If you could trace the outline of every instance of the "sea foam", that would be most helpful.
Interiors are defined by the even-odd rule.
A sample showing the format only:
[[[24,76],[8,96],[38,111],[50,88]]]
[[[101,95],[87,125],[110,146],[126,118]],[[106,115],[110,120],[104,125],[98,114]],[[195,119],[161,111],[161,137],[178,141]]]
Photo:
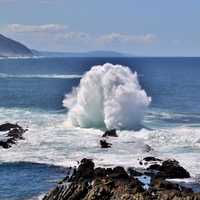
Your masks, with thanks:
[[[127,67],[119,65],[114,65],[107,63],[106,64],[92,67],[82,78],[78,87],[73,89],[72,93],[67,94],[63,102],[64,106],[68,109],[67,124],[69,125],[87,128],[92,127],[101,127],[121,129],[137,129],[141,124],[146,110],[151,102],[151,98],[147,96],[146,92],[142,89],[138,81],[138,76],[136,72],[134,73]]]

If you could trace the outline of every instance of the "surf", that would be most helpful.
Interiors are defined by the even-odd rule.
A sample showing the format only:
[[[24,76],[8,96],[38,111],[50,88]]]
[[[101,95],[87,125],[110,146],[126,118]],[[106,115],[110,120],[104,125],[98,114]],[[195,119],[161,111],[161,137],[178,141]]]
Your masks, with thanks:
[[[138,78],[137,72],[133,73],[128,67],[107,63],[103,65],[93,66],[89,71],[84,74],[82,78],[78,87],[73,88],[72,92],[66,95],[63,104],[68,110],[68,114],[66,124],[71,125],[77,127],[89,128],[94,127],[105,127],[109,129],[113,128],[118,129],[131,129],[135,130],[141,126],[145,113],[151,101],[151,97],[148,97],[145,91],[141,87],[139,83]]]

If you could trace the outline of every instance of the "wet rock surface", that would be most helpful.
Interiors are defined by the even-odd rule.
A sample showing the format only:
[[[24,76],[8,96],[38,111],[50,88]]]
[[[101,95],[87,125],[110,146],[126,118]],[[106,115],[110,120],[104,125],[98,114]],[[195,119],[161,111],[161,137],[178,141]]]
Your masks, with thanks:
[[[14,143],[15,145],[18,140],[23,140],[24,138],[23,139],[23,135],[27,130],[28,129],[23,129],[22,127],[17,124],[6,123],[1,125],[0,126],[0,132],[4,132],[4,138],[2,139],[0,139],[0,147],[7,149],[7,148],[11,148]]]
[[[116,130],[117,129],[110,129],[112,130],[108,130],[101,136],[104,137],[118,137]]]
[[[100,140],[100,144],[101,148],[111,148],[112,144],[107,142],[106,140]]]
[[[134,168],[134,172],[131,173],[129,168],[128,172],[122,167],[119,166],[114,168],[105,168],[99,167],[95,168],[94,162],[89,159],[83,159],[80,163],[79,167],[75,170],[71,176],[64,179],[58,184],[56,188],[49,192],[42,200],[159,200],[196,200],[200,199],[200,193],[194,193],[191,188],[187,188],[171,182],[165,180],[164,176],[158,177],[159,171],[152,173],[152,169],[138,169]],[[163,161],[159,160],[162,171],[165,166],[170,166],[167,172],[171,169],[174,170],[173,166],[176,166],[178,170],[181,167],[177,161],[171,160]],[[180,176],[180,174],[172,172],[173,176]],[[189,176],[189,174],[185,173],[184,176]],[[152,158],[151,161],[153,160],[156,161],[156,158]],[[145,186],[149,180],[148,187]],[[149,174],[148,176],[144,174]]]

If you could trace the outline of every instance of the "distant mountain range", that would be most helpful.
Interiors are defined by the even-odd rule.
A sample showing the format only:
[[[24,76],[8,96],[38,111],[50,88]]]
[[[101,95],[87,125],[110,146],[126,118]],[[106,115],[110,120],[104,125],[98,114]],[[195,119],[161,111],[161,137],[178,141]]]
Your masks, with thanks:
[[[127,56],[127,55],[113,51],[99,51],[81,52],[52,52],[42,51],[32,50],[27,47],[19,42],[16,41],[8,38],[0,34],[0,57],[31,57],[35,56],[42,57],[123,57]]]
[[[32,50],[32,51],[35,56],[52,57],[123,57],[127,55],[118,52],[110,51],[98,51],[82,52],[50,52],[40,51]]]

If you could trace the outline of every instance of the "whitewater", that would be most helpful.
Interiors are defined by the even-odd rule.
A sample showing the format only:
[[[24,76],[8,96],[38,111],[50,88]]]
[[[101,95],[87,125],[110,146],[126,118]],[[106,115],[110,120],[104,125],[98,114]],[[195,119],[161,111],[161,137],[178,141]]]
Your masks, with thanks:
[[[199,181],[200,157],[200,114],[199,94],[200,82],[199,76],[200,72],[200,58],[195,58],[39,58],[35,59],[0,59],[0,124],[7,122],[16,123],[29,130],[24,134],[25,140],[19,141],[9,149],[0,149],[0,199],[18,200],[27,199],[39,199],[61,179],[66,175],[66,168],[70,166],[77,166],[79,161],[84,157],[93,159],[97,166],[112,167],[118,165],[126,167],[134,166],[139,168],[139,160],[146,156],[155,156],[161,158],[173,158],[179,161],[181,165],[189,171],[194,179]],[[113,145],[111,149],[101,149],[99,142],[105,129],[116,128],[119,137],[106,139]],[[4,138],[5,134],[1,133],[0,138]],[[6,188],[13,188],[12,193]]]
[[[189,114],[179,114],[166,109],[160,109],[149,106],[154,102],[154,98],[145,91],[140,84],[137,72],[132,72],[130,68],[119,65],[105,64],[95,66],[81,75],[81,79],[76,86],[70,88],[67,92],[65,87],[62,101],[66,109],[54,110],[47,110],[39,108],[27,107],[0,107],[0,123],[9,122],[17,122],[24,127],[30,130],[24,134],[25,140],[21,141],[10,149],[0,149],[0,163],[25,161],[29,162],[42,163],[64,166],[75,166],[79,160],[85,157],[93,159],[98,166],[112,166],[121,165],[127,167],[140,165],[138,160],[145,156],[153,155],[162,158],[174,158],[180,161],[183,166],[191,172],[193,176],[198,176],[200,164],[200,151],[198,115],[194,113]],[[113,144],[112,148],[102,150],[99,145],[99,141],[103,133],[106,128],[117,128],[118,138],[109,138],[109,142]],[[23,77],[18,80],[26,84],[34,80],[34,87],[39,77],[34,77],[35,80]],[[41,80],[40,85],[47,81],[49,85],[53,81],[64,81],[62,78],[53,80],[46,79],[43,74]],[[147,153],[147,145],[154,149]],[[4,81],[10,81],[10,77],[4,77]],[[190,123],[189,119],[198,123]],[[72,80],[67,78],[66,81]],[[54,88],[51,86],[50,91]]]
[[[63,103],[65,107],[69,110],[68,115],[67,123],[76,126],[88,128],[97,127],[105,127],[109,129],[115,128],[116,129],[138,129],[141,125],[144,115],[151,101],[151,98],[147,96],[146,92],[142,90],[139,84],[136,72],[132,73],[128,67],[124,67],[120,65],[114,65],[107,63],[101,66],[96,66],[92,67],[90,71],[85,74],[80,81],[80,85],[76,88],[75,87],[71,94],[67,94]]]

